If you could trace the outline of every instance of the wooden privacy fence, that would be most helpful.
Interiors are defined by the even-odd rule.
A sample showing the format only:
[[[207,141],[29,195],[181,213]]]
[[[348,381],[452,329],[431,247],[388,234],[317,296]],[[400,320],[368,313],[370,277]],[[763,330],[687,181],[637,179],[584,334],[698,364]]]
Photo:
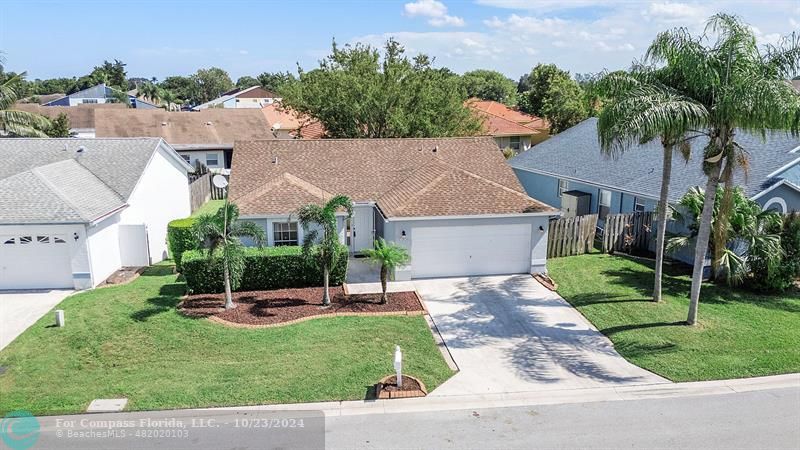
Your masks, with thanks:
[[[605,220],[604,232],[602,242],[602,252],[607,253],[617,251],[624,251],[628,252],[633,249],[637,249],[648,250],[653,230],[653,226],[654,212],[635,212],[633,213],[608,215]]]
[[[594,214],[567,218],[555,219],[551,219],[549,223],[547,255],[549,258],[570,256],[583,254],[588,252],[592,249],[595,236],[596,227],[598,218],[598,214]]]
[[[210,181],[210,173],[206,173],[196,178],[191,179],[189,186],[190,190],[190,200],[191,212],[195,211],[207,202],[212,198],[212,185]]]

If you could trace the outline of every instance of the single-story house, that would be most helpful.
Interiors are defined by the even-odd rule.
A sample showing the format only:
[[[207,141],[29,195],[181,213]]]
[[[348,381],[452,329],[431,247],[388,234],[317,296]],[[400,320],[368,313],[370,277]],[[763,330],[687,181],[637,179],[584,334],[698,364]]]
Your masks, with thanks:
[[[190,207],[187,174],[192,168],[161,138],[104,139],[21,139],[0,139],[0,155],[5,163],[0,166],[0,265],[0,289],[32,289],[55,288],[85,289],[95,287],[123,266],[145,266],[167,258],[166,230],[168,221],[189,215]]]
[[[659,141],[653,141],[630,149],[617,158],[606,156],[601,151],[597,133],[597,118],[590,118],[508,161],[528,194],[552,206],[564,209],[575,204],[574,196],[588,199],[578,215],[599,213],[602,219],[606,214],[655,210],[659,199],[661,180],[663,149]],[[749,159],[749,169],[747,175],[738,172],[734,181],[744,189],[747,196],[764,206],[782,213],[800,209],[800,138],[781,132],[769,132],[765,138],[738,131],[736,140],[745,150]],[[674,156],[669,198],[670,203],[675,203],[693,186],[705,187],[706,178],[701,169],[702,148],[708,140],[704,138],[697,138],[693,144],[692,156],[687,163],[678,153]]]
[[[466,138],[399,139],[344,139],[236,141],[229,196],[239,206],[242,218],[256,222],[265,228],[269,245],[298,245],[303,243],[304,231],[298,224],[295,213],[302,206],[312,202],[321,204],[338,194],[349,196],[355,204],[353,217],[347,221],[345,213],[339,213],[338,230],[340,240],[355,254],[373,246],[374,240],[380,237],[406,247],[412,258],[409,266],[396,271],[396,279],[545,272],[548,222],[558,211],[527,195],[491,137],[470,137]]]
[[[95,114],[95,125],[96,137],[160,137],[167,141],[189,164],[195,165],[198,161],[214,171],[227,173],[230,169],[235,140],[274,139],[273,132],[260,109],[242,109],[238,110],[213,108],[194,112],[170,112],[162,110],[98,110]]]
[[[516,153],[520,153],[545,140],[549,137],[549,125],[546,120],[527,114],[495,101],[473,98],[464,103],[475,112],[483,120],[483,133],[494,138],[500,149],[510,148]]]
[[[43,104],[43,106],[75,106],[83,104],[94,104],[119,103],[119,96],[123,95],[127,97],[130,107],[140,109],[157,109],[158,106],[129,94],[112,88],[102,83],[95,86],[55,99]]]
[[[254,86],[249,88],[241,89],[237,88],[224,93],[219,97],[210,101],[194,107],[191,109],[197,111],[212,108],[261,108],[265,106],[281,100],[279,96],[273,92],[265,89],[259,86]]]

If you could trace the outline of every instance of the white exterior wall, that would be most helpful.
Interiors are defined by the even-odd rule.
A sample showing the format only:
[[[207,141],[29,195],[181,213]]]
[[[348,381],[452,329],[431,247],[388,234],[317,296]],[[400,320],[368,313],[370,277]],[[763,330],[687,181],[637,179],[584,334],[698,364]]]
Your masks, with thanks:
[[[88,234],[87,238],[88,256],[89,263],[91,270],[91,287],[96,286],[104,281],[117,270],[121,268],[121,263],[118,226],[120,222],[120,212],[93,225],[87,226]]]
[[[102,104],[107,103],[107,98],[75,98],[69,97],[69,106],[75,106],[80,105],[85,103],[84,100],[96,100],[96,102],[93,101],[92,104]],[[114,100],[112,99],[108,99],[109,100]]]
[[[494,139],[501,150],[511,146],[511,137],[505,136],[500,137],[495,137]],[[520,136],[520,143],[521,147],[519,150],[520,152],[528,150],[532,145],[532,141],[531,136]]]
[[[4,225],[0,226],[0,236],[43,235],[55,235],[62,236],[69,247],[71,270],[75,289],[86,289],[92,287],[91,270],[87,246],[87,238],[86,227],[82,224],[75,224],[73,225]],[[41,270],[46,270],[46,268],[37,268]]]
[[[190,216],[190,196],[186,169],[177,161],[169,155],[170,150],[162,145],[154,154],[128,201],[129,207],[121,212],[121,224],[144,224],[147,228],[151,264],[161,261],[167,257],[167,245],[166,241],[167,225],[171,220]]]
[[[414,227],[460,227],[472,225],[480,226],[497,225],[530,224],[531,228],[530,253],[531,257],[530,269],[531,273],[546,273],[547,237],[549,216],[507,216],[509,217],[463,218],[447,218],[423,220],[388,220],[384,226],[384,239],[390,241],[407,248],[411,255],[413,248]],[[398,280],[411,278],[413,259],[408,267],[398,270],[395,275]],[[401,235],[405,231],[405,238]]]
[[[188,163],[193,166],[199,161],[210,169],[224,169],[226,166],[225,156],[223,150],[181,150],[177,152],[183,157],[185,155],[189,157]],[[218,164],[214,165],[208,165],[208,156],[214,154],[217,158]]]

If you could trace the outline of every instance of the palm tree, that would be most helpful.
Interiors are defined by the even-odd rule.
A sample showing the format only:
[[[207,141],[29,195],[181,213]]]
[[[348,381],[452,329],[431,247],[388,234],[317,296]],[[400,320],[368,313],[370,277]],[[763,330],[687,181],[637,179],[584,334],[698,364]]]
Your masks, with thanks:
[[[330,306],[329,277],[330,271],[335,263],[340,250],[340,244],[337,233],[336,220],[336,212],[342,209],[346,211],[348,218],[352,217],[353,207],[352,202],[346,195],[336,195],[323,206],[315,204],[309,204],[300,208],[297,213],[299,221],[305,231],[305,236],[303,242],[303,254],[310,258],[313,257],[322,268],[324,289],[323,306]]]
[[[47,137],[46,133],[42,130],[47,130],[50,126],[50,121],[45,117],[41,115],[29,112],[13,109],[14,104],[20,99],[20,85],[24,78],[25,72],[12,76],[0,84],[0,131],[5,135],[32,137]]]
[[[688,159],[690,149],[688,132],[707,121],[708,113],[702,105],[663,83],[661,79],[666,79],[665,71],[654,71],[647,68],[638,68],[629,73],[619,72],[606,75],[598,85],[604,95],[612,98],[612,102],[603,109],[598,121],[598,133],[602,150],[613,156],[629,150],[632,146],[646,143],[656,138],[660,139],[663,149],[663,159],[657,225],[657,239],[653,301],[661,302],[662,290],[664,248],[666,232],[667,211],[673,152],[679,148],[684,159]]]
[[[141,98],[150,102],[156,105],[162,98],[162,90],[159,86],[154,83],[150,82],[144,82],[137,88],[137,93]]]
[[[225,309],[231,309],[236,307],[232,299],[232,290],[237,288],[244,269],[244,246],[239,238],[246,237],[253,239],[258,246],[262,246],[264,241],[264,230],[256,224],[246,221],[238,221],[239,213],[238,207],[226,200],[225,205],[213,214],[207,214],[199,216],[194,225],[194,231],[198,239],[208,251],[208,258],[213,261],[221,255],[223,266],[223,277],[225,296]]]
[[[730,285],[739,285],[754,265],[766,269],[767,276],[774,271],[782,259],[783,252],[780,233],[783,220],[779,213],[769,210],[763,210],[759,204],[747,197],[741,187],[733,188],[733,207],[727,216],[723,216],[721,205],[725,190],[719,186],[715,198],[715,205],[712,217],[712,228],[723,227],[727,229],[728,239],[719,253],[723,255],[719,264],[726,283]],[[678,203],[679,208],[674,209],[674,217],[688,228],[690,234],[683,236],[677,236],[670,239],[668,247],[670,252],[686,246],[696,239],[698,228],[697,218],[701,215],[705,195],[702,189],[695,187],[685,194]],[[712,241],[711,246],[715,247],[717,243]]]
[[[387,282],[389,277],[397,267],[407,264],[410,260],[410,256],[404,247],[391,243],[387,243],[382,237],[375,241],[375,245],[373,249],[368,249],[363,252],[370,262],[381,266],[381,270],[380,274],[382,291],[381,304],[387,303]]]
[[[697,39],[685,29],[681,28],[660,33],[648,49],[647,58],[650,62],[667,65],[671,78],[670,85],[678,87],[680,91],[701,103],[709,113],[706,133],[710,140],[704,151],[703,168],[707,176],[703,207],[698,228],[687,322],[691,325],[696,324],[703,270],[712,230],[711,223],[717,187],[722,180],[726,187],[721,206],[723,217],[731,210],[734,171],[746,168],[747,155],[735,140],[736,130],[744,130],[765,135],[767,129],[797,131],[800,121],[800,97],[785,80],[800,67],[800,42],[795,36],[783,40],[779,46],[768,46],[764,54],[759,50],[753,30],[736,17],[725,14],[717,14],[708,21],[705,34]],[[725,227],[715,228],[715,241],[722,244],[727,240]],[[711,262],[717,268],[724,245],[717,246]],[[716,38],[710,45],[706,45],[712,35]]]

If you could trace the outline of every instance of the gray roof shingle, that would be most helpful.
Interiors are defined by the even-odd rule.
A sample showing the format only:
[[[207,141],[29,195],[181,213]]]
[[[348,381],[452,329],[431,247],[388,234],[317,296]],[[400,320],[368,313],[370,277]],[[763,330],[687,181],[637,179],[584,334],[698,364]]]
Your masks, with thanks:
[[[608,187],[655,199],[659,197],[662,165],[662,145],[656,140],[630,149],[615,159],[602,153],[597,133],[597,118],[590,118],[509,160],[509,164],[514,168],[533,171]],[[736,182],[743,187],[748,196],[752,197],[778,180],[768,178],[770,174],[800,157],[800,153],[790,153],[800,146],[800,139],[783,132],[767,132],[766,139],[740,131],[735,138],[748,154],[750,166],[747,175],[740,172],[735,175]],[[692,156],[688,162],[677,155],[673,158],[673,168],[670,186],[670,202],[677,201],[691,186],[705,186],[705,176],[701,169],[702,148],[707,144],[707,138],[696,138],[692,144]]]
[[[8,224],[39,223],[61,223],[90,222],[124,206],[132,193],[149,161],[161,142],[158,138],[112,139],[66,139],[0,139],[0,157],[5,162],[0,167],[0,223]],[[82,146],[83,152],[77,151]]]

